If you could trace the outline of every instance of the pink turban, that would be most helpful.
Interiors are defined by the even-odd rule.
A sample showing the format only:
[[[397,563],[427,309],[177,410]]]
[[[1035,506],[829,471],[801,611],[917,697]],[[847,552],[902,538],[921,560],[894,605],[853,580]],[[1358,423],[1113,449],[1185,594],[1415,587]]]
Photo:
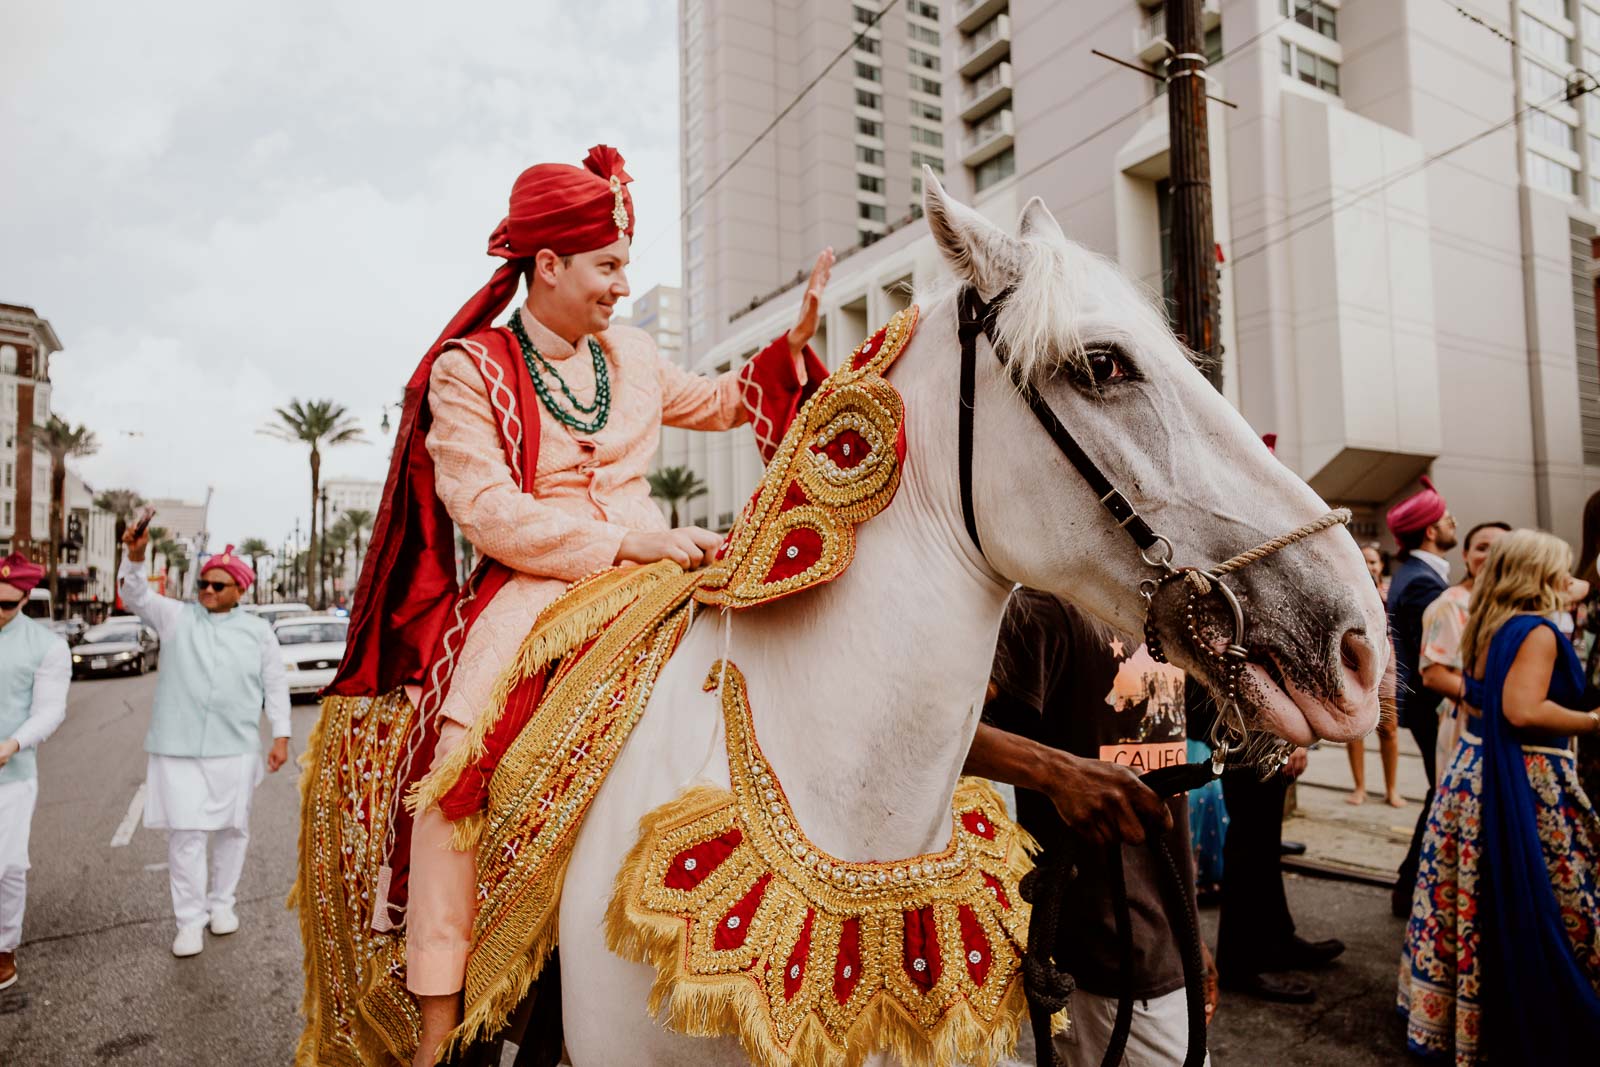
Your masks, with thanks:
[[[1419,479],[1424,489],[1393,506],[1387,514],[1387,524],[1392,534],[1399,535],[1421,530],[1443,518],[1447,510],[1446,502],[1434,487],[1429,477],[1425,475]]]
[[[16,552],[0,560],[0,582],[11,585],[25,593],[29,592],[42,581],[46,574],[46,569]]]
[[[234,545],[228,544],[221,554],[215,555],[206,560],[201,569],[202,574],[214,570],[220,570],[226,573],[240,586],[241,590],[247,589],[255,582],[255,573],[246,561],[234,553]]]

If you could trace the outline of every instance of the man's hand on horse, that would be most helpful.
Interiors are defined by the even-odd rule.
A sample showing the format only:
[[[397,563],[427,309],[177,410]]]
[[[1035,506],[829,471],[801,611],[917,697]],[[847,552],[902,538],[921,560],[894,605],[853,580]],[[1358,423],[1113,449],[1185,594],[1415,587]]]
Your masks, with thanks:
[[[804,381],[803,350],[816,333],[820,314],[820,301],[829,279],[835,262],[834,250],[830,247],[824,249],[817,258],[803,295],[799,316],[795,325],[788,333],[787,342],[796,363],[797,372]]]
[[[632,562],[645,564],[667,559],[673,560],[686,569],[695,569],[711,561],[723,540],[722,536],[700,527],[681,527],[665,531],[653,532],[631,532],[624,536],[615,558],[614,563]]]
[[[1055,772],[1051,777],[1048,794],[1059,815],[1074,832],[1093,843],[1102,845],[1114,843],[1142,844],[1148,830],[1166,831],[1173,825],[1170,810],[1158,795],[1141,781],[1130,768],[1096,759],[1081,758],[1060,751]]]

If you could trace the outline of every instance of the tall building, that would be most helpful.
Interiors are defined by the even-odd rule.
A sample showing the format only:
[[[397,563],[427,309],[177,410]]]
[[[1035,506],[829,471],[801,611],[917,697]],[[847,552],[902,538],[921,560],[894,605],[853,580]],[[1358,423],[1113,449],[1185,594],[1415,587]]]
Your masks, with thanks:
[[[327,497],[327,516],[331,526],[346,510],[361,510],[376,516],[382,500],[383,481],[356,479],[327,479],[321,483]]]
[[[757,302],[777,286],[790,284],[826,245],[840,250],[872,243],[909,216],[920,201],[921,164],[945,168],[946,55],[938,5],[921,0],[902,0],[884,14],[885,0],[786,0],[782,3],[739,0],[681,0],[682,195],[690,209],[682,235],[687,351],[700,353],[729,334],[727,311]],[[728,171],[783,107],[837,58],[837,63],[753,150]]]
[[[1596,342],[1596,240],[1600,212],[1600,0],[1480,0],[1462,5],[1491,25],[1477,25],[1440,0],[1205,0],[1211,93],[1237,106],[1212,105],[1209,114],[1224,391],[1257,430],[1278,433],[1278,455],[1329,500],[1353,507],[1359,535],[1381,536],[1383,510],[1429,472],[1463,523],[1493,519],[1544,526],[1575,542],[1584,499],[1600,485],[1600,355]],[[951,191],[1008,227],[1031,195],[1042,196],[1073,239],[1113,258],[1157,295],[1170,290],[1167,104],[1162,84],[1092,56],[1095,48],[1159,72],[1168,53],[1160,4],[1140,0],[948,0],[940,7],[946,136],[958,149],[945,173]],[[823,153],[806,180],[833,190],[804,202],[772,196],[714,203],[689,233],[710,234],[719,219],[788,257],[775,271],[791,282],[753,306],[725,279],[739,276],[746,253],[711,240],[685,259],[692,319],[706,319],[714,345],[688,345],[699,371],[733,364],[789,324],[812,249],[763,237],[819,224],[808,211],[827,205],[833,231],[852,224],[849,181]],[[901,302],[905,279],[922,286],[944,270],[920,223],[869,246],[846,249],[828,292],[818,344],[832,364]],[[709,82],[689,107],[689,72],[698,56],[685,2],[685,190],[699,170],[686,120],[738,113],[759,130],[799,91],[762,51],[719,60],[740,73]],[[758,464],[737,461],[701,468],[712,488],[707,511],[736,510],[760,473]],[[841,17],[810,27],[796,55],[841,48],[850,38]],[[775,37],[803,33],[775,3],[740,8]],[[822,100],[794,108],[779,131],[805,112],[814,126],[832,88],[825,80]],[[757,181],[775,181],[776,155],[755,150]],[[702,15],[701,42],[721,23]]]
[[[675,286],[657,285],[632,301],[629,317],[621,321],[644,331],[654,339],[663,356],[675,363],[682,364],[684,352],[683,344],[684,316],[682,290]]]
[[[0,303],[0,548],[20,552],[44,562],[49,541],[49,454],[34,446],[33,427],[47,422],[51,411],[50,357],[63,348],[50,323],[30,307]]]

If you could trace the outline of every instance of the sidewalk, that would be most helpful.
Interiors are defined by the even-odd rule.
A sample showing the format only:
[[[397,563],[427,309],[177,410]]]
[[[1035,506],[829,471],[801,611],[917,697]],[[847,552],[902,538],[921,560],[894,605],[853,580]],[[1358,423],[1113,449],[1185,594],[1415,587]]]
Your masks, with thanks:
[[[1310,752],[1308,768],[1293,790],[1295,812],[1284,822],[1284,840],[1305,842],[1307,849],[1303,861],[1315,867],[1369,879],[1392,881],[1408,847],[1427,787],[1421,756],[1408,730],[1400,729],[1399,790],[1406,803],[1402,808],[1390,807],[1384,800],[1382,767],[1375,734],[1365,740],[1367,800],[1357,806],[1347,802],[1353,788],[1346,746],[1327,742]]]

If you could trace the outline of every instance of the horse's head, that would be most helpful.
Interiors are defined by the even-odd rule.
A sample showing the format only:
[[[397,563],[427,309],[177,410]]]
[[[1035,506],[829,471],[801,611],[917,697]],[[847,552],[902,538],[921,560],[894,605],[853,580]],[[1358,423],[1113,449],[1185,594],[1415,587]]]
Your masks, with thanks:
[[[1162,577],[1026,403],[1025,389],[1033,388],[1093,464],[1171,546],[1175,565],[1208,568],[1324,516],[1329,508],[1303,481],[1275,459],[1256,433],[1200,373],[1155,306],[1115,265],[1068,240],[1040,199],[1026,205],[1016,235],[1007,234],[947,195],[931,173],[924,173],[926,215],[938,245],[956,275],[957,290],[928,302],[918,348],[935,341],[949,353],[935,389],[906,383],[916,431],[933,432],[938,443],[919,457],[949,472],[921,472],[973,558],[1006,579],[1054,593],[1135,634],[1146,626],[1147,606],[1140,580]],[[1340,525],[1310,535],[1226,576],[1243,612],[1247,664],[1236,679],[1240,706],[1250,722],[1296,742],[1360,737],[1377,721],[1379,684],[1389,655],[1384,610],[1352,536]],[[1219,590],[1192,600],[1183,579],[1163,583],[1148,604],[1149,621],[1169,658],[1219,693],[1231,677],[1221,653],[1235,636],[1233,613]],[[970,289],[999,308],[991,330],[1007,360],[1002,364],[984,335],[976,339],[971,498],[982,553],[963,532],[957,457],[957,322],[962,291]]]

